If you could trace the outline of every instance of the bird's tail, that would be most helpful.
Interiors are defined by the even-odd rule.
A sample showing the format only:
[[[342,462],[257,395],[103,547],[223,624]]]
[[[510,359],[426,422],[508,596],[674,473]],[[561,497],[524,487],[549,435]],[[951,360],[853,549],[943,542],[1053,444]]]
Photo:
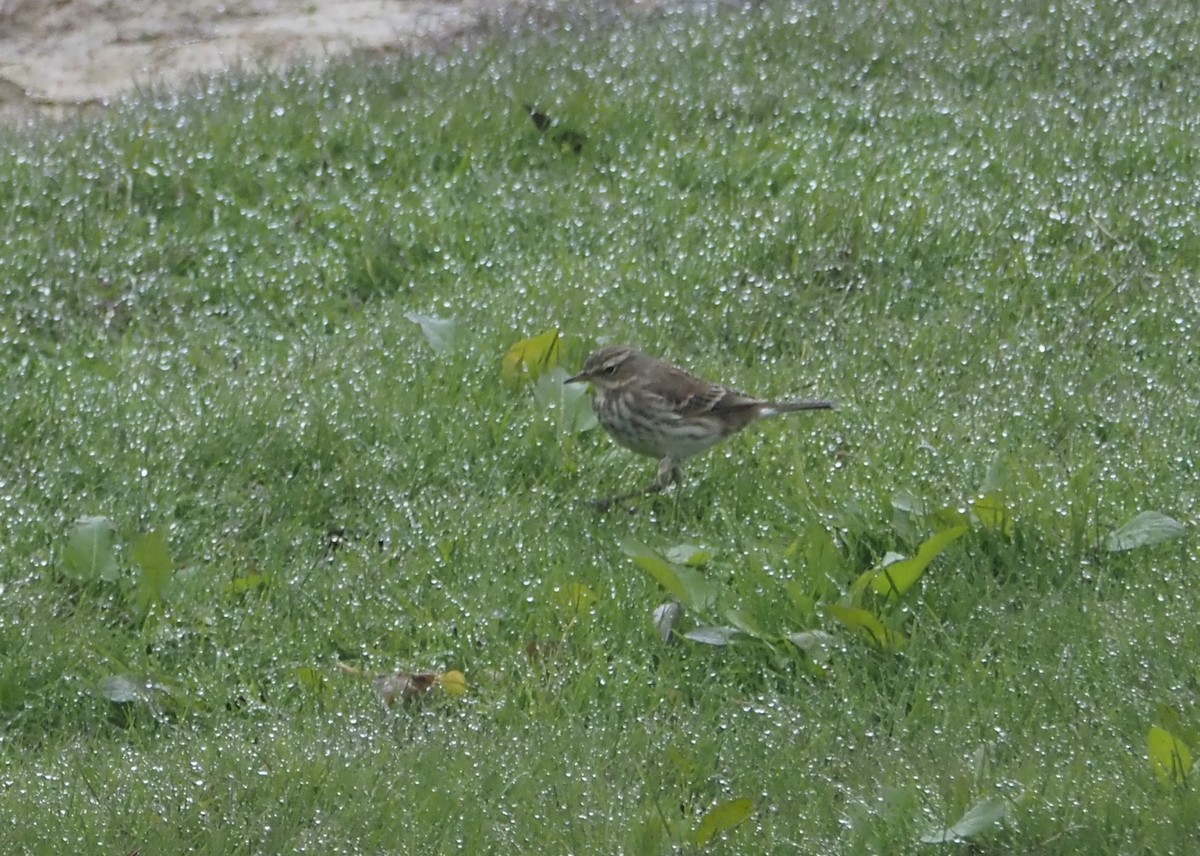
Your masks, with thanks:
[[[822,400],[790,400],[788,401],[769,402],[763,406],[760,412],[762,416],[769,416],[783,413],[808,410],[838,410],[838,405],[832,401]]]

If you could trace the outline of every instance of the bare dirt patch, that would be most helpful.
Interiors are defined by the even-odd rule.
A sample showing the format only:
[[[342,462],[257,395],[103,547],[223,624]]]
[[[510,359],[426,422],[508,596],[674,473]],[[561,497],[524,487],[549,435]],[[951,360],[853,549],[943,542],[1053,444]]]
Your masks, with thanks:
[[[104,106],[112,99],[140,87],[177,87],[192,79],[236,67],[277,69],[298,61],[324,60],[356,51],[379,53],[403,52],[441,44],[471,29],[483,15],[509,5],[499,0],[222,0],[0,0],[0,117],[11,118],[40,113],[69,115]]]

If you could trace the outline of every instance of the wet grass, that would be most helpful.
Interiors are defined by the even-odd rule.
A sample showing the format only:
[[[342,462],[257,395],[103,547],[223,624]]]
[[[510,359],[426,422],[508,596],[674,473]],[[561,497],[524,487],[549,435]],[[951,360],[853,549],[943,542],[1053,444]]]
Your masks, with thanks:
[[[982,800],[1008,800],[1011,819],[972,838],[980,852],[1185,852],[1200,820],[1194,784],[1161,782],[1147,759],[1147,732],[1157,723],[1200,751],[1195,537],[1111,554],[1105,536],[1145,509],[1194,525],[1197,513],[1197,121],[1200,27],[1187,3],[1150,8],[970,2],[674,13],[650,20],[573,18],[538,34],[488,40],[454,55],[214,83],[203,95],[125,106],[95,124],[4,135],[0,191],[4,207],[0,504],[5,550],[0,576],[0,812],[11,852],[656,852],[693,849],[701,816],[734,797],[754,800],[752,818],[708,845],[714,852],[902,853]],[[653,470],[595,432],[573,435],[530,392],[501,382],[500,358],[516,340],[557,327],[568,337],[571,368],[598,338],[628,340],[754,392],[834,396],[843,410],[764,425],[692,464],[684,491],[599,517],[579,501],[645,482]],[[822,611],[890,550],[911,555],[938,522],[894,507],[904,493],[931,510],[964,505],[986,489],[1003,493],[1012,531],[973,527],[888,616],[909,640],[902,654],[879,653]],[[788,642],[661,643],[650,616],[666,595],[621,550],[629,537],[660,550],[685,542],[706,546],[721,610],[737,607],[775,634],[822,628],[835,640],[822,672]],[[398,670],[462,669],[471,692],[408,710],[383,708],[369,676]],[[72,522],[90,514],[113,522],[117,579],[90,579],[63,560]],[[155,585],[134,547],[149,532],[164,533],[174,570]],[[407,314],[458,319],[461,344],[438,353]],[[813,533],[837,538],[833,576],[814,574]],[[112,677],[154,683],[129,701],[112,702]],[[540,131],[523,105],[550,118]]]

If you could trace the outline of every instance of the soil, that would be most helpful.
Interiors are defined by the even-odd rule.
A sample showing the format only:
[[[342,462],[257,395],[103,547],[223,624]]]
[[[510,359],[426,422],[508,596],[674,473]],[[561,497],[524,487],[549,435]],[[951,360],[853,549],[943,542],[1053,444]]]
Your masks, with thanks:
[[[514,3],[500,0],[165,0],[0,0],[0,117],[10,121],[42,114],[69,116],[101,109],[114,99],[140,88],[176,88],[195,78],[235,67],[276,68],[300,61],[321,61],[354,51],[377,53],[403,52],[438,46],[474,28],[482,17]]]

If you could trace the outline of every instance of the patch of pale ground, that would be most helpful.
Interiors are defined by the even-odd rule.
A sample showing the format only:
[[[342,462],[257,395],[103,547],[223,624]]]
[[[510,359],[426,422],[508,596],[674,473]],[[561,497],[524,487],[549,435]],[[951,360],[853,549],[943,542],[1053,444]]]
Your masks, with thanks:
[[[353,52],[385,54],[436,48],[477,27],[482,19],[519,7],[522,0],[0,0],[0,117],[10,120],[42,114],[71,116],[102,108],[114,99],[140,88],[168,89],[233,68],[276,69],[298,62],[319,62]],[[654,0],[615,5],[655,6]]]

